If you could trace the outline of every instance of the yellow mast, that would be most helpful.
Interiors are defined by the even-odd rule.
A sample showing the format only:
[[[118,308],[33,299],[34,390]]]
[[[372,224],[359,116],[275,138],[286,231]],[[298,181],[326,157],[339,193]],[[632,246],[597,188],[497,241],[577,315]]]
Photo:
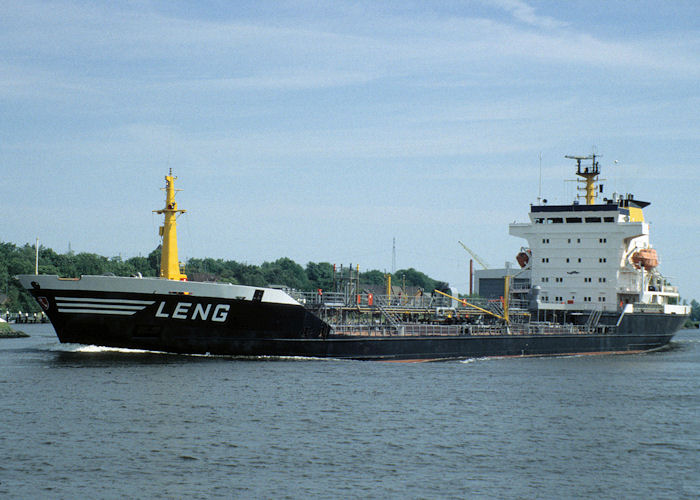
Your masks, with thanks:
[[[588,156],[564,156],[567,158],[577,160],[577,170],[576,174],[584,179],[586,184],[585,192],[586,205],[593,205],[595,202],[597,194],[596,184],[597,178],[600,172],[599,168],[599,164],[596,160],[596,155],[595,154]],[[592,160],[591,167],[581,167],[581,160]]]
[[[178,257],[176,225],[176,218],[178,214],[187,212],[184,210],[178,210],[175,198],[175,191],[181,191],[174,188],[174,180],[178,178],[172,175],[172,171],[170,168],[169,175],[165,176],[166,184],[165,190],[166,194],[166,203],[165,208],[158,210],[154,210],[155,213],[164,214],[164,225],[160,227],[159,233],[162,238],[162,247],[160,271],[160,277],[172,280],[176,280],[185,281],[188,277],[182,272]]]

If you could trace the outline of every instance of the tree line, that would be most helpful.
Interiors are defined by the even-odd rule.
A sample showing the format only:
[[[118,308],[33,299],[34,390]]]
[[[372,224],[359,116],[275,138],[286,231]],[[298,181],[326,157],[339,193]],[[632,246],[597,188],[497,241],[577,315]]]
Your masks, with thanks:
[[[259,266],[229,260],[208,258],[192,258],[187,261],[185,271],[191,279],[196,278],[260,287],[271,285],[279,285],[303,291],[332,290],[339,269],[327,262],[308,262],[305,267],[284,256],[273,262],[265,262]],[[79,253],[69,252],[61,255],[48,247],[39,246],[39,273],[57,275],[61,277],[78,277],[82,275],[95,275],[112,274],[118,276],[130,276],[140,274],[145,277],[156,277],[159,273],[161,247],[157,247],[146,257],[140,256],[124,259],[117,257],[110,258],[92,253]],[[13,277],[19,274],[31,274],[35,272],[35,247],[28,244],[20,246],[10,243],[0,242],[0,306],[3,310],[37,312],[39,308],[33,299]],[[448,283],[432,279],[420,271],[410,268],[394,272],[394,285],[419,287],[428,293],[436,289],[448,291]],[[386,275],[377,269],[359,273],[360,285],[386,285]]]
[[[259,266],[229,260],[208,258],[192,258],[187,261],[185,272],[191,278],[209,279],[222,282],[260,287],[279,285],[303,291],[333,290],[338,269],[328,262],[310,262],[304,267],[284,256],[273,262],[265,262]],[[49,248],[40,245],[39,252],[39,274],[55,274],[61,277],[78,277],[82,275],[93,275],[112,274],[118,276],[131,276],[139,273],[147,278],[159,275],[161,248],[157,247],[147,257],[139,256],[124,260],[119,256],[110,258],[92,253],[70,253],[60,254]],[[12,311],[39,312],[38,305],[13,277],[18,274],[30,274],[35,272],[35,247],[28,244],[20,246],[10,243],[0,242],[0,309]],[[436,289],[447,292],[449,287],[447,283],[433,279],[420,271],[411,268],[395,271],[393,285],[420,288],[429,293]],[[360,285],[386,286],[386,274],[378,270],[360,272]],[[700,303],[691,299],[691,320],[700,322]]]

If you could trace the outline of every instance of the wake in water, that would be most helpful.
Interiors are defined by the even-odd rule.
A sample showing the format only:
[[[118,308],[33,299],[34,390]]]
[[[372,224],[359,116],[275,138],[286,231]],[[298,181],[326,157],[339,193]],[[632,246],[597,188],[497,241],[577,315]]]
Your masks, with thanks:
[[[144,355],[171,356],[175,357],[194,358],[229,359],[236,360],[259,361],[339,361],[334,359],[294,356],[243,356],[219,355],[208,353],[203,354],[187,353],[175,353],[164,351],[159,351],[136,349],[89,345],[66,343],[59,343],[50,345],[48,350],[53,352],[68,353],[107,354]]]
[[[55,352],[80,353],[124,353],[128,354],[131,353],[146,354],[150,353],[157,354],[169,354],[164,352],[143,350],[138,349],[116,348],[92,345],[88,345],[65,343],[58,343],[50,347],[49,350]]]

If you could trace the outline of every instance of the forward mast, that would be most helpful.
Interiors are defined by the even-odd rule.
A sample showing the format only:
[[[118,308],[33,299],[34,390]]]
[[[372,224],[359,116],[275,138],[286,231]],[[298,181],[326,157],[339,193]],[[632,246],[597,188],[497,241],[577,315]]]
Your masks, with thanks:
[[[183,267],[178,258],[178,254],[176,224],[176,219],[178,215],[187,211],[177,208],[177,203],[175,200],[175,192],[180,190],[174,188],[174,181],[178,178],[172,175],[172,169],[170,169],[169,174],[165,176],[166,186],[164,190],[166,194],[166,203],[164,208],[159,210],[154,210],[155,213],[164,214],[164,224],[159,229],[159,234],[162,238],[161,264],[160,267],[160,277],[171,280],[186,281],[187,277],[183,272]]]

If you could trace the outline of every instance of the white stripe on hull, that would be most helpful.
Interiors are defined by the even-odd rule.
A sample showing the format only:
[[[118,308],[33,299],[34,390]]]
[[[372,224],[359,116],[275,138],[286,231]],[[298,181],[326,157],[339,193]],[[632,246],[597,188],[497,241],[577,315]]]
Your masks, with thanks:
[[[56,300],[59,301],[81,302],[102,303],[127,304],[137,304],[150,305],[154,303],[154,301],[143,300],[127,299],[115,299],[99,298],[67,297],[58,297],[57,295]]]
[[[59,312],[70,314],[91,314],[114,315],[132,315],[144,309],[148,306],[154,304],[154,301],[129,299],[116,299],[96,298],[74,297],[56,297],[56,304]]]
[[[93,314],[116,315],[133,315],[136,311],[109,310],[91,309],[66,309],[58,308],[58,311],[62,313],[75,314]]]
[[[69,308],[92,308],[105,310],[109,309],[130,310],[137,311],[142,310],[146,306],[132,305],[99,304],[82,303],[64,302],[57,302],[58,307]]]

